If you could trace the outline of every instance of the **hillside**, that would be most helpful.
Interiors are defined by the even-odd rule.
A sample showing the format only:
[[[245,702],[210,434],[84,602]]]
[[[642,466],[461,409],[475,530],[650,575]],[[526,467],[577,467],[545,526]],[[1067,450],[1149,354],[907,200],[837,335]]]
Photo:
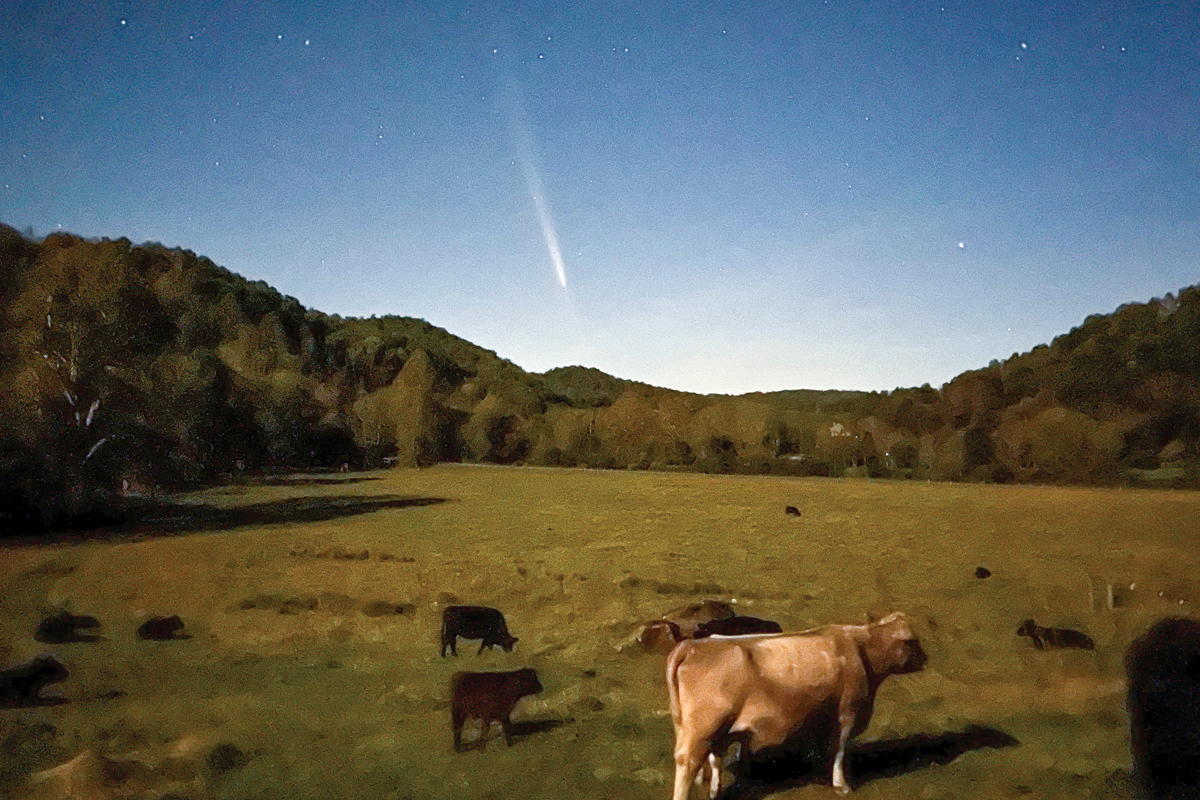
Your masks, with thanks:
[[[1119,481],[1196,485],[1200,474],[1200,291],[1196,287],[1089,319],[1049,344],[957,377],[946,385],[867,393],[799,390],[738,396],[694,395],[622,380],[580,365],[534,374],[422,320],[394,317],[349,320],[320,312],[185,250],[55,234],[35,242],[0,224],[0,488],[5,530],[98,523],[156,490],[283,471],[462,461],[647,469],[1038,482],[1109,483]]]

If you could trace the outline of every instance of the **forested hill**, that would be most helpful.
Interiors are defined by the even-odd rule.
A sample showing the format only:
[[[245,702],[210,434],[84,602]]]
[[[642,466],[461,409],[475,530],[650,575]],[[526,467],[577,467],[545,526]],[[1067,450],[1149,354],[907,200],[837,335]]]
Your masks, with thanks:
[[[944,386],[868,393],[800,390],[732,397],[688,394],[625,381],[579,365],[536,375],[422,320],[396,317],[348,320],[305,307],[260,281],[249,281],[186,250],[53,234],[38,242],[0,224],[0,525],[65,524],[119,511],[126,499],[166,488],[282,471],[461,461],[625,468],[1006,481],[1081,482],[1145,481],[1195,486],[1200,468],[1200,292],[1195,288],[1095,317],[1050,344],[960,376]]]

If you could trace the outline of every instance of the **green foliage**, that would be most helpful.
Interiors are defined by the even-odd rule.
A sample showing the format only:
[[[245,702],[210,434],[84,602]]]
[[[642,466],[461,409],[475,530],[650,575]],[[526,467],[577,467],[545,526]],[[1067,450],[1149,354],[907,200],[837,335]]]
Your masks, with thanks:
[[[562,402],[574,408],[596,408],[609,406],[614,403],[626,386],[627,382],[608,375],[596,369],[577,366],[552,369],[541,375],[551,393]]]
[[[38,242],[0,224],[0,467],[31,519],[65,521],[119,512],[130,477],[167,487],[254,472],[385,464],[403,444],[403,463],[428,464],[455,460],[756,473],[839,475],[848,469],[877,477],[927,475],[985,480],[1110,481],[1123,470],[1153,470],[1168,462],[1188,480],[1200,478],[1200,288],[1091,317],[1053,343],[959,376],[940,390],[927,385],[881,393],[798,390],[727,397],[660,390],[577,365],[535,374],[422,320],[392,316],[349,320],[312,310],[260,281],[250,281],[186,250],[53,234]],[[844,434],[829,436],[832,424],[842,423]]]

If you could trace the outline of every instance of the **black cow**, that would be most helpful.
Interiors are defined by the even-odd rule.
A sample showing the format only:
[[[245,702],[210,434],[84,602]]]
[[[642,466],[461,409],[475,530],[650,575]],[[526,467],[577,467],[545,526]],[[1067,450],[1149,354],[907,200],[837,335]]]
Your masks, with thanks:
[[[518,639],[509,633],[503,614],[497,609],[480,606],[447,606],[443,612],[441,637],[442,649],[442,656],[445,657],[447,649],[457,657],[456,641],[458,636],[467,639],[482,639],[478,654],[486,647],[500,647],[507,652],[511,652]]]
[[[60,682],[70,676],[65,666],[52,656],[43,655],[35,658],[27,664],[0,671],[0,704],[15,706],[35,705],[62,701],[49,701],[40,697],[41,690],[47,685]]]
[[[461,734],[464,723],[469,718],[480,718],[483,724],[480,741],[484,740],[493,721],[501,723],[507,745],[512,746],[512,729],[511,713],[521,698],[542,692],[543,688],[533,668],[526,668],[508,672],[455,672],[451,678],[451,712],[454,747],[457,752],[462,750]]]
[[[39,642],[51,644],[60,644],[78,642],[93,642],[98,640],[100,636],[90,633],[81,633],[81,630],[91,630],[100,628],[100,622],[93,616],[74,615],[64,610],[42,620],[35,632],[34,637]]]
[[[1025,619],[1016,631],[1017,635],[1030,637],[1035,647],[1040,650],[1052,648],[1073,648],[1095,650],[1095,643],[1091,638],[1081,632],[1069,629],[1049,628],[1040,626],[1032,619]]]
[[[1129,647],[1125,659],[1128,681],[1128,705],[1134,775],[1148,800],[1169,800],[1200,797],[1200,622],[1182,617],[1161,619]]]
[[[711,620],[700,625],[694,634],[692,638],[700,639],[715,635],[730,636],[782,633],[782,627],[776,622],[749,616],[735,616],[727,618]]]
[[[736,613],[732,605],[723,601],[706,599],[696,603],[670,611],[663,615],[663,619],[677,624],[681,638],[693,638],[700,626],[713,620],[733,617]]]
[[[142,640],[162,641],[176,639],[185,639],[190,637],[183,633],[184,623],[178,615],[173,615],[168,617],[154,617],[143,623],[137,630],[137,637]]]

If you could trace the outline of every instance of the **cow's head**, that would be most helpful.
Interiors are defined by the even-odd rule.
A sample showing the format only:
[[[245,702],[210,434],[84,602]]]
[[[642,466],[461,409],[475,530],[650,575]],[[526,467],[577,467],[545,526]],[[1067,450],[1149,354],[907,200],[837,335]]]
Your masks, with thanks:
[[[906,616],[901,612],[894,613],[869,625],[868,650],[873,669],[880,675],[910,673],[922,670],[926,665],[927,657]]]
[[[518,638],[506,633],[500,641],[501,646],[505,652],[511,652],[515,644],[518,640]]]
[[[637,641],[642,648],[649,651],[660,650],[666,652],[684,638],[678,624],[668,620],[658,620],[647,623],[638,634]]]
[[[40,677],[43,682],[48,683],[60,682],[69,677],[70,673],[64,665],[51,655],[42,655],[37,657],[30,663],[34,674]]]
[[[532,668],[524,668],[516,672],[518,686],[521,696],[537,694],[541,693],[544,689],[536,673],[536,670]]]

